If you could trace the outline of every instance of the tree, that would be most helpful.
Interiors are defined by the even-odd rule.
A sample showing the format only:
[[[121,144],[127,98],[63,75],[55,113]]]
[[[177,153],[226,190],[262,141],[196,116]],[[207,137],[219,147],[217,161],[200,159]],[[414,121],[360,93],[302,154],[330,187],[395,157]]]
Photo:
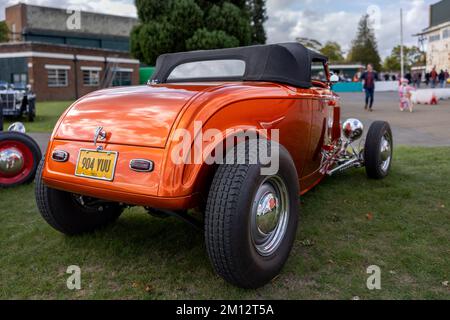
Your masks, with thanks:
[[[9,39],[9,29],[5,21],[0,21],[0,43],[3,42],[7,42]]]
[[[255,14],[250,8],[257,8],[249,5],[246,0],[163,0],[135,0],[138,14],[141,23],[134,28],[131,33],[131,51],[134,57],[150,65],[154,65],[158,56],[163,53],[170,52],[177,52],[195,49],[210,49],[250,45],[253,40],[254,27],[251,21]],[[265,1],[255,1],[264,7]]]
[[[188,50],[210,49],[221,48],[235,47],[239,45],[239,41],[236,37],[228,35],[225,31],[209,31],[203,28],[196,31],[192,37],[186,41],[186,45]]]
[[[315,39],[303,37],[299,37],[295,40],[307,48],[319,52],[328,57],[330,62],[342,62],[345,60],[343,51],[342,51],[341,47],[338,43],[333,41],[329,41],[324,45]]]
[[[208,12],[205,20],[206,28],[210,30],[224,31],[228,35],[232,36],[239,40],[238,45],[245,46],[250,44],[252,31],[248,16],[246,11],[229,2],[224,2],[221,6],[213,5]]]
[[[363,15],[359,23],[357,36],[352,43],[352,47],[349,54],[349,61],[353,62],[357,62],[365,64],[372,64],[376,70],[380,70],[381,66],[381,59],[378,50],[376,38],[374,32],[370,26],[369,15]]]
[[[264,24],[268,19],[266,11],[266,0],[249,0],[247,5],[251,16],[252,36],[252,40],[251,38],[253,44],[265,44],[267,39],[266,33],[264,28]]]
[[[340,45],[337,42],[329,41],[320,49],[320,52],[324,55],[328,57],[330,62],[338,63],[344,61],[344,55]]]
[[[305,37],[297,37],[296,40],[298,42],[307,48],[316,51],[320,51],[321,47],[322,49],[322,44],[318,41],[317,40]]]
[[[185,40],[193,36],[194,32],[203,26],[203,12],[194,0],[180,0],[178,1],[173,1],[170,14],[166,17],[173,33],[169,36],[173,39],[173,45],[170,51],[175,52],[186,50]]]
[[[174,29],[172,25],[166,21],[156,22],[158,21],[154,21],[135,27],[131,34],[132,38],[131,45],[135,58],[153,65],[160,53],[169,52],[173,52],[173,50],[176,46],[173,35],[174,33]],[[139,42],[132,40],[134,39],[139,39]]]
[[[410,70],[414,66],[424,65],[426,61],[426,57],[425,53],[416,46],[409,47],[405,46],[404,49],[404,62],[405,70]],[[401,71],[401,48],[399,44],[398,46],[394,47],[390,56],[386,57],[383,67],[385,71]]]

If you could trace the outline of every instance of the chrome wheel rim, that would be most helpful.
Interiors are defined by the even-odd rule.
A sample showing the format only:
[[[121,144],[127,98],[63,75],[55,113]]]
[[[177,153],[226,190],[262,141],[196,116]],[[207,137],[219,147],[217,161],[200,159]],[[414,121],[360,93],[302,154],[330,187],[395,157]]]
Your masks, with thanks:
[[[275,252],[279,247],[285,236],[288,224],[289,216],[289,198],[286,185],[282,179],[276,176],[266,178],[257,190],[252,206],[251,233],[252,242],[257,252],[262,256],[269,256]]]
[[[389,135],[385,134],[381,139],[380,149],[381,161],[381,170],[385,173],[388,169],[391,161],[392,155],[392,148]]]
[[[24,161],[23,154],[18,149],[14,148],[7,148],[9,149],[0,150],[0,174],[8,176],[12,176],[16,175],[20,173],[24,166]]]

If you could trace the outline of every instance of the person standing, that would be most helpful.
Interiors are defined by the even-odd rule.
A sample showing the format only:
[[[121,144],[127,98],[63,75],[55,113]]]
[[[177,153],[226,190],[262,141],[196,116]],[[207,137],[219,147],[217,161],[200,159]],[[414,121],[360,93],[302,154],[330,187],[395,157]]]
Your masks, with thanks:
[[[378,76],[377,72],[373,70],[373,65],[368,63],[366,71],[361,75],[360,80],[363,81],[363,86],[365,93],[365,110],[369,110],[370,112],[374,111],[372,109],[374,100],[375,82],[376,81],[378,81]]]
[[[431,87],[434,88],[436,87],[437,82],[438,78],[438,74],[436,70],[436,66],[435,68],[434,66],[430,74],[431,82]]]
[[[431,75],[428,71],[425,75],[425,83],[427,87],[428,87],[430,83]]]
[[[419,74],[418,72],[414,72],[412,76],[412,83],[416,89],[417,88],[419,87]]]
[[[445,75],[444,70],[441,69],[441,70],[438,77],[440,86],[442,88],[446,87],[445,86]]]
[[[448,81],[450,76],[447,68],[445,71],[445,82],[444,87],[446,87]]]
[[[405,77],[408,81],[409,84],[412,83],[412,76],[410,72],[406,73]],[[402,81],[402,79],[399,80]]]

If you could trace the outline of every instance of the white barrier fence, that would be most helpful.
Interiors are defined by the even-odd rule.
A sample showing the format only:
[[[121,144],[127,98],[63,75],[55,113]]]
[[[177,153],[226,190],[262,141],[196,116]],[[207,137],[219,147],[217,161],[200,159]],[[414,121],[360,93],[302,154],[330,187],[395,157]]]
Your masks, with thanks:
[[[439,100],[450,99],[450,88],[437,88],[435,89],[419,89],[411,93],[411,99],[413,103],[418,104],[431,104],[438,103]]]
[[[398,91],[399,83],[398,81],[378,81],[380,82],[376,82],[375,89],[378,93],[379,92]]]

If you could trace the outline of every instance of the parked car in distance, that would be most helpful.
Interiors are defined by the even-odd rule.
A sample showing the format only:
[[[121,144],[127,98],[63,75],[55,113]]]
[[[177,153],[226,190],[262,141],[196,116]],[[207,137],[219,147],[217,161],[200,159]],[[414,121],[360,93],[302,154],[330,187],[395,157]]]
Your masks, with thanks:
[[[5,82],[0,82],[0,110],[3,110],[3,116],[7,116],[17,118],[25,116],[27,117],[28,121],[33,122],[36,115],[36,96],[32,90],[30,85],[20,84],[13,85]]]
[[[369,178],[381,179],[388,175],[392,161],[393,141],[389,124],[383,121],[375,121],[370,128],[363,149],[352,144],[363,136],[363,124],[356,119],[347,119],[341,126],[339,97],[331,90],[332,82],[338,80],[329,74],[327,58],[296,43],[278,44],[193,52],[165,54],[158,58],[155,72],[147,86],[108,89],[91,93],[74,103],[61,117],[55,128],[45,157],[40,166],[36,186],[36,196],[38,207],[44,219],[58,231],[71,235],[93,231],[115,221],[127,205],[145,206],[151,214],[158,216],[173,215],[178,216],[204,229],[206,248],[214,270],[228,282],[243,288],[256,288],[264,285],[279,274],[288,257],[295,239],[299,213],[299,196],[309,191],[327,176],[352,168],[365,167]],[[312,63],[322,65],[324,81],[311,78]],[[202,221],[196,220],[187,210],[198,207],[203,214]],[[268,162],[262,157],[264,149],[270,155]]]

